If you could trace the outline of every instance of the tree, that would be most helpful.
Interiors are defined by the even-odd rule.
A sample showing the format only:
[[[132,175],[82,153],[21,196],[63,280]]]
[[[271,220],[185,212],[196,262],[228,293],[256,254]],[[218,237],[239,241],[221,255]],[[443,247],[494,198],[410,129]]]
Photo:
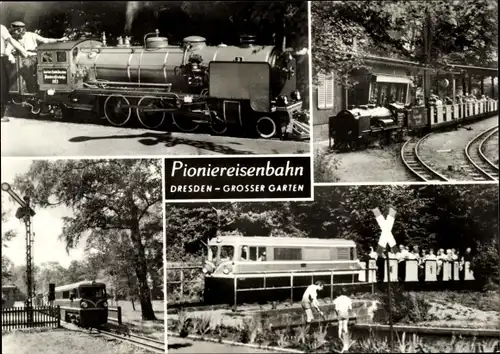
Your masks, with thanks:
[[[17,177],[14,184],[22,193],[31,195],[33,202],[43,208],[63,204],[73,209],[74,216],[63,218],[64,225],[61,237],[66,243],[68,249],[74,248],[83,236],[88,234],[87,238],[100,237],[110,230],[125,231],[133,250],[130,261],[130,266],[137,276],[142,315],[143,320],[155,320],[155,315],[152,306],[147,280],[147,262],[146,251],[147,237],[151,236],[147,221],[155,210],[154,206],[162,201],[161,165],[159,160],[143,160],[126,159],[124,160],[83,160],[47,161],[34,161],[27,173]]]
[[[349,80],[349,73],[361,67],[370,67],[363,63],[362,57],[367,54],[372,54],[407,59],[436,67],[445,67],[451,63],[485,66],[497,62],[498,32],[498,7],[496,2],[491,0],[468,0],[452,1],[440,0],[410,1],[401,1],[371,1],[367,2],[349,1],[312,2],[312,36],[313,67],[316,72],[329,73],[333,71],[338,73],[339,80],[347,86],[352,84]],[[430,50],[426,50],[424,38],[424,25],[429,29]]]
[[[1,262],[2,260],[2,270],[1,279],[2,283],[5,283],[12,278],[12,270],[13,264],[11,260],[4,255],[4,251],[2,251]],[[2,228],[1,237],[1,248],[8,248],[7,244],[12,238],[16,236],[15,232],[12,230],[6,230]],[[2,199],[2,203],[1,220],[3,226],[8,220],[8,215],[11,211],[4,209],[4,199]]]

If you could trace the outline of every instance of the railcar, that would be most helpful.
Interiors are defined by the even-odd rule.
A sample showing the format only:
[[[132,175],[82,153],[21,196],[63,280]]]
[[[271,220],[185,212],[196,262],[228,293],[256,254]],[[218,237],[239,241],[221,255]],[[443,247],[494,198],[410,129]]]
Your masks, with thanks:
[[[55,299],[53,302],[54,305],[60,305],[61,319],[67,322],[73,322],[84,328],[96,328],[107,323],[108,319],[108,308],[106,286],[104,283],[92,281],[83,281],[75,283],[61,286],[55,288]]]
[[[290,293],[290,289],[305,288],[318,280],[323,280],[327,284],[334,286],[356,283],[362,268],[356,254],[356,246],[353,241],[341,239],[325,239],[282,237],[250,237],[228,236],[211,239],[208,244],[208,255],[203,268],[205,279],[204,301],[208,303],[219,301],[232,301],[244,293],[257,295],[257,292],[280,291]]]
[[[77,110],[92,111],[100,117],[104,116],[112,125],[121,126],[126,125],[134,114],[145,128],[158,128],[169,116],[180,130],[193,132],[201,125],[208,125],[215,134],[224,134],[230,126],[234,126],[263,138],[282,137],[292,130],[294,117],[302,114],[302,102],[296,81],[296,60],[290,51],[283,51],[272,45],[257,45],[253,36],[242,36],[240,46],[230,46],[222,44],[215,46],[207,45],[205,38],[198,36],[185,37],[181,45],[171,45],[165,37],[160,37],[158,32],[144,36],[144,46],[132,46],[128,37],[119,39],[118,46],[107,46],[105,37],[100,41],[83,39],[61,43],[41,44],[37,50],[37,92],[27,92],[19,75],[12,82],[11,93],[14,103],[28,106],[33,113],[39,113],[41,104],[60,106],[65,114]],[[14,69],[14,77],[20,71]]]

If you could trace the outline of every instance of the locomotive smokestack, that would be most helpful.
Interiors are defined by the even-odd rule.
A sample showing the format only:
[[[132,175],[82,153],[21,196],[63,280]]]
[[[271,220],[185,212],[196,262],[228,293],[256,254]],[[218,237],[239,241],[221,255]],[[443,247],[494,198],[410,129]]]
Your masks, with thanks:
[[[255,35],[245,34],[240,36],[240,45],[243,47],[252,47],[256,40],[256,39]]]
[[[130,33],[133,21],[137,12],[140,8],[140,6],[141,6],[139,1],[127,1],[126,17],[125,32],[126,34]]]

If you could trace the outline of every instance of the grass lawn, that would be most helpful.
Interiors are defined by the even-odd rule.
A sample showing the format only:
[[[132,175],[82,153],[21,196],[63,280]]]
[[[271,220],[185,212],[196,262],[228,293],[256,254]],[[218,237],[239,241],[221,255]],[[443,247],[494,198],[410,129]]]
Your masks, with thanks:
[[[2,354],[86,354],[90,353],[109,354],[150,354],[150,352],[140,348],[124,343],[117,341],[110,341],[103,339],[94,337],[88,334],[64,329],[16,331],[5,334],[2,332]]]
[[[165,335],[164,332],[164,302],[161,300],[154,300],[152,303],[156,318],[154,321],[142,321],[141,306],[139,302],[135,302],[135,312],[130,301],[119,301],[111,306],[121,306],[122,310],[122,322],[127,325],[130,331],[137,334],[147,336],[161,340],[164,340]]]

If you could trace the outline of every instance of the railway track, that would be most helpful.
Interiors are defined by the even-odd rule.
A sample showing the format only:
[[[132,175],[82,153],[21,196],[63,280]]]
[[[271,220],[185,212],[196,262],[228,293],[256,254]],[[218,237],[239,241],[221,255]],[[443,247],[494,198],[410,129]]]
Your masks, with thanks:
[[[498,133],[498,126],[495,126],[482,132],[469,141],[464,152],[468,163],[462,167],[469,174],[474,181],[498,181],[499,177],[499,168],[484,155],[483,150],[483,146],[494,134]]]
[[[432,133],[429,133],[422,138],[418,140],[413,138],[405,142],[401,149],[401,157],[404,164],[415,176],[421,180],[426,182],[443,181],[449,181],[446,177],[434,170],[423,161],[420,156],[418,152],[419,147],[421,143],[427,139]]]
[[[161,341],[151,338],[137,335],[129,333],[121,334],[113,333],[110,331],[101,329],[99,334],[105,337],[115,340],[119,340],[130,344],[150,351],[156,353],[165,353],[165,343]]]

